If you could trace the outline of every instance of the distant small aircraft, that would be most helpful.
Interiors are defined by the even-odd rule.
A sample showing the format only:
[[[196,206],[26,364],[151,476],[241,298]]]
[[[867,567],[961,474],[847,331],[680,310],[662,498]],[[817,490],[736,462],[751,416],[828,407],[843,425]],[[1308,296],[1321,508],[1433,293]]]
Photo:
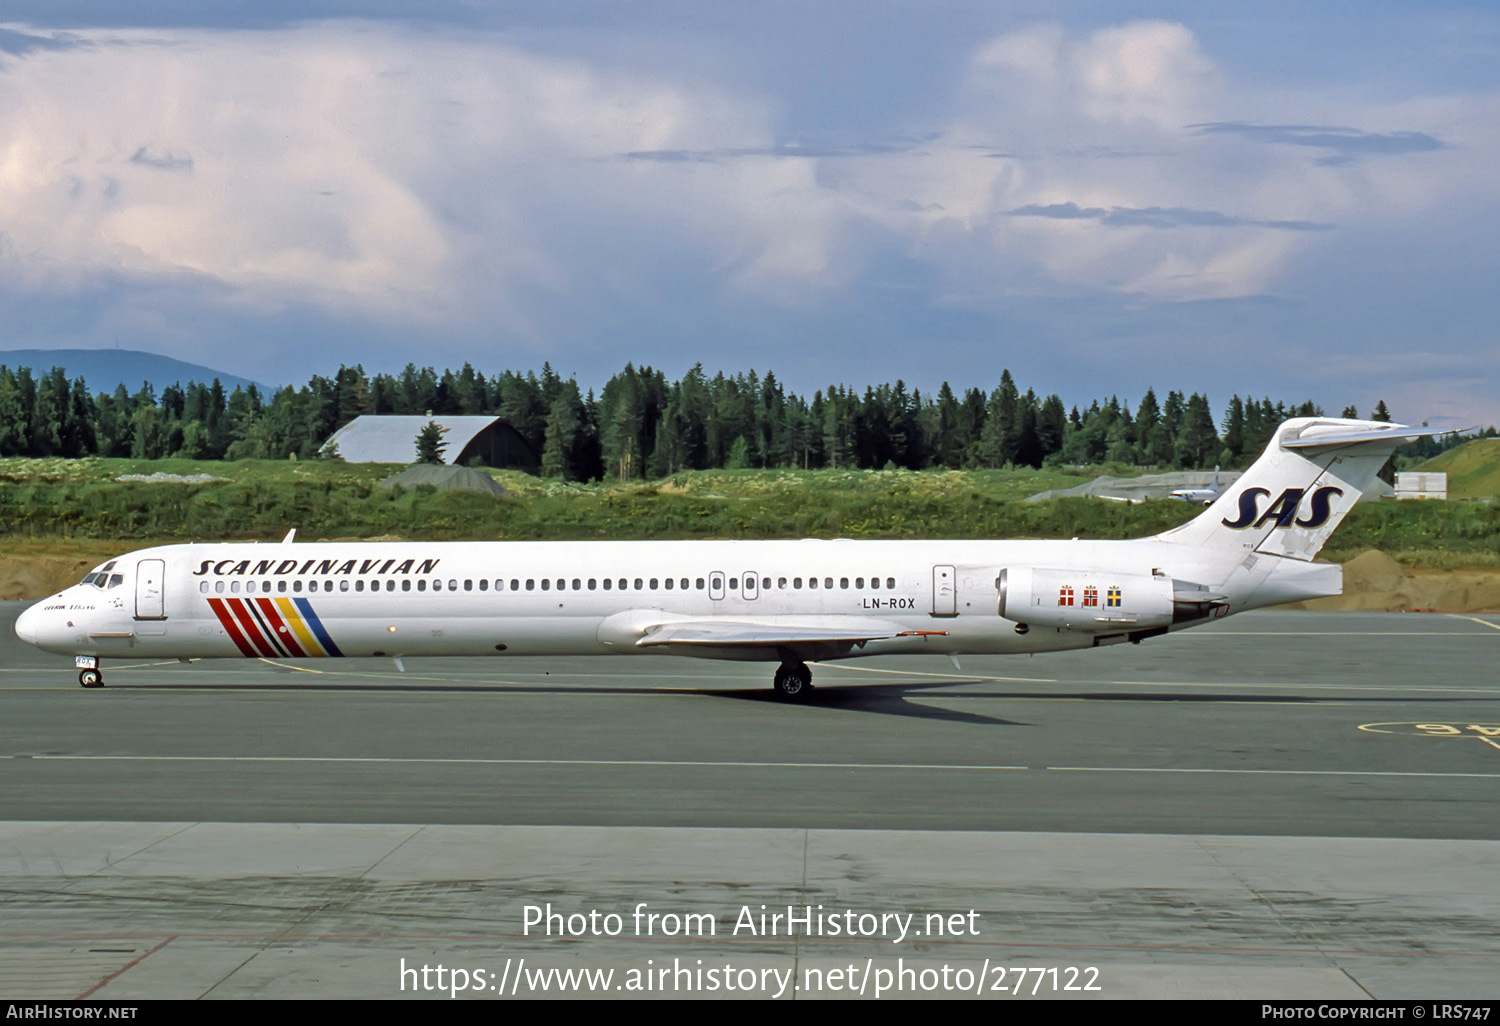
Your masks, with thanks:
[[[1170,498],[1206,507],[1212,504],[1218,498],[1222,491],[1222,487],[1219,480],[1219,467],[1215,466],[1213,482],[1206,488],[1186,488],[1173,490],[1169,494]]]
[[[109,560],[77,584],[25,610],[14,624],[18,638],[49,652],[72,655],[83,687],[102,686],[102,660],[352,657],[488,656],[655,653],[775,663],[774,688],[783,699],[803,700],[812,684],[808,663],[883,654],[997,654],[1042,652],[1135,643],[1258,607],[1341,593],[1341,568],[1312,559],[1394,450],[1409,439],[1446,432],[1383,423],[1314,417],[1287,421],[1275,431],[1260,459],[1192,521],[1152,537],[1133,540],[910,540],[294,543],[196,543],[154,547]]]

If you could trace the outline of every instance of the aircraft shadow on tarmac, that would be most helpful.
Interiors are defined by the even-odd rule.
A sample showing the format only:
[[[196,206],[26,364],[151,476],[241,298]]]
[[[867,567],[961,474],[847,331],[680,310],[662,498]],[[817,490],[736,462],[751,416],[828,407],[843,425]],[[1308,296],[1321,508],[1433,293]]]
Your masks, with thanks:
[[[1179,692],[1050,690],[1012,691],[972,690],[994,682],[953,680],[941,682],[816,687],[799,705],[946,720],[1023,726],[1030,723],[909,703],[905,700],[927,690],[966,687],[966,691],[932,696],[952,700],[995,699],[1016,701],[1063,700],[1085,702],[1130,702],[1180,704],[1318,705],[1347,703],[1347,697],[1323,697],[1300,695],[1229,692],[1214,694],[1186,694]],[[693,692],[738,700],[779,704],[783,701],[768,691],[704,689]],[[1500,703],[1500,698],[1479,698],[1467,695],[1443,697],[1422,696],[1423,704],[1464,703]],[[1403,695],[1360,698],[1361,705],[1410,704],[1414,698]]]
[[[619,686],[527,685],[467,683],[397,683],[337,682],[321,680],[315,683],[113,683],[110,690],[178,692],[186,689],[233,692],[324,692],[492,695],[607,696],[695,696],[762,703],[790,710],[820,708],[976,724],[1020,726],[1031,725],[1021,721],[909,702],[908,696],[919,697],[923,691],[984,683],[959,681],[822,686],[814,689],[794,706],[765,688],[666,688],[647,686]],[[1007,693],[968,694],[961,697],[1012,697]]]
[[[593,695],[670,697],[677,694],[784,707],[789,711],[822,709],[948,722],[1005,726],[1028,726],[1029,722],[910,700],[929,696],[947,701],[997,700],[1026,701],[1136,702],[1194,704],[1299,704],[1311,706],[1348,702],[1347,696],[1316,696],[1289,694],[1285,692],[1253,693],[1237,690],[1208,694],[1134,688],[1127,690],[996,690],[992,680],[958,680],[817,686],[794,706],[764,688],[684,687],[664,688],[655,686],[543,684],[493,684],[450,681],[410,682],[332,681],[285,683],[216,683],[207,685],[167,683],[128,683],[115,685],[119,690],[176,691],[188,687],[238,692],[327,691],[362,693],[406,693],[576,696],[582,698]],[[1500,703],[1500,698],[1425,695],[1421,700],[1424,704],[1465,703]],[[1370,706],[1410,704],[1412,696],[1392,693],[1384,696],[1360,696],[1360,704]]]
[[[956,685],[980,682],[943,682],[869,684],[815,687],[796,704],[801,707],[834,709],[845,711],[917,718],[925,720],[1008,726],[1028,726],[1032,724],[989,715],[909,702],[908,697],[921,697],[924,691],[950,688]],[[789,704],[770,691],[737,689],[699,689],[695,693],[725,699],[765,703],[784,706]],[[976,697],[971,694],[960,696],[946,695],[933,697]]]

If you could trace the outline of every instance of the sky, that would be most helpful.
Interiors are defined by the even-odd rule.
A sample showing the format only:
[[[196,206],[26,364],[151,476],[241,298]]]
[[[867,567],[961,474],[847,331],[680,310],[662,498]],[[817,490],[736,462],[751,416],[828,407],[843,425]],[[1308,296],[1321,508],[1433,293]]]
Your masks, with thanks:
[[[628,361],[666,372],[768,370],[797,392],[904,380],[910,389],[994,387],[1007,367],[1021,386],[1077,404],[1115,394],[1133,407],[1147,388],[1207,393],[1216,412],[1235,394],[1367,412],[1382,399],[1399,421],[1457,427],[1500,422],[1500,10],[1486,4],[1385,2],[1004,3],[987,0],[715,0],[504,2],[8,0],[0,11],[0,348],[140,348],[270,383],[297,383],[357,362],[371,372],[418,366],[554,370],[596,389]]]

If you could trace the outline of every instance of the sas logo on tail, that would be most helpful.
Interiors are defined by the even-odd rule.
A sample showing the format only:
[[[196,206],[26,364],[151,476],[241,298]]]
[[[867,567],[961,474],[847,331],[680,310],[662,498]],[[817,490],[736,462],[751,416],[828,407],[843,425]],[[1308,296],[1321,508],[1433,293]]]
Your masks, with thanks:
[[[1342,489],[1330,485],[1313,490],[1310,499],[1310,508],[1306,517],[1296,517],[1306,489],[1288,488],[1263,512],[1258,509],[1261,497],[1269,497],[1270,492],[1267,488],[1254,487],[1247,489],[1238,496],[1238,517],[1234,520],[1222,519],[1223,526],[1234,529],[1257,529],[1272,521],[1275,528],[1289,528],[1294,525],[1306,528],[1317,528],[1327,523],[1332,513],[1331,504],[1332,498],[1343,494]]]

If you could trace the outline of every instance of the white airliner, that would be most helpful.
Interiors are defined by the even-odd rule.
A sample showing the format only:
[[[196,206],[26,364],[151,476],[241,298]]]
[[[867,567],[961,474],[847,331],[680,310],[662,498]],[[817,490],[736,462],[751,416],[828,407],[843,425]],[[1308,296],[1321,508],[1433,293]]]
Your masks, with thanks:
[[[1207,488],[1189,488],[1175,489],[1169,493],[1169,498],[1207,507],[1213,503],[1221,495],[1223,488],[1219,481],[1219,467],[1215,466],[1213,481]]]
[[[100,687],[102,659],[247,657],[269,659],[330,657],[491,656],[651,653],[778,663],[773,687],[785,699],[803,698],[811,687],[810,662],[888,654],[1034,653],[1140,641],[1247,609],[1341,593],[1341,568],[1312,559],[1396,447],[1431,431],[1384,423],[1303,417],[1282,423],[1258,461],[1197,518],[1157,536],[1133,541],[1032,540],[319,543],[192,543],[144,549],[109,561],[66,590],[23,611],[14,628],[21,639],[47,651],[73,655],[83,687]]]

